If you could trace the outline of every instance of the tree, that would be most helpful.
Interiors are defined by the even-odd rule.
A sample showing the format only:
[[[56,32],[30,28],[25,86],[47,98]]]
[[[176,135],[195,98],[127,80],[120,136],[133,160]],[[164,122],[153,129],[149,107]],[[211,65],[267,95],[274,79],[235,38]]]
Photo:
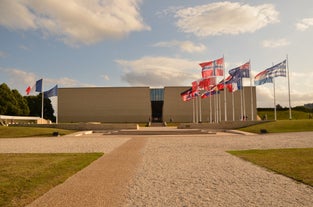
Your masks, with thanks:
[[[19,93],[16,89],[12,90],[4,83],[3,82],[0,86],[0,114],[6,115],[19,116],[24,115],[28,115],[29,113],[29,109],[26,101],[25,100]]]
[[[25,97],[28,103],[28,106],[30,110],[30,116],[36,116],[41,117],[42,100],[42,96],[41,93],[36,96],[27,96]],[[56,118],[53,114],[54,112],[50,99],[44,99],[44,114],[43,118],[46,119],[50,120],[53,122],[57,121],[56,120]]]

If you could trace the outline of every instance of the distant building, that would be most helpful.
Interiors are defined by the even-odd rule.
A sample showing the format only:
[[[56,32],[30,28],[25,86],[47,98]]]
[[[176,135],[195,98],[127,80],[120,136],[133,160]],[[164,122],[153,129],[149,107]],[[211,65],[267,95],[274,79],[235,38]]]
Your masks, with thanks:
[[[88,88],[58,88],[58,119],[60,123],[83,122],[123,123],[144,123],[150,121],[159,122],[163,121],[168,122],[193,122],[193,110],[198,109],[198,115],[200,118],[200,97],[196,108],[195,99],[187,102],[182,101],[180,93],[190,87],[168,87],[160,88],[138,87],[99,87],[95,88],[92,87]],[[226,94],[227,112],[227,121],[232,121],[233,117],[237,120],[243,120],[242,114],[245,110],[245,117],[247,120],[256,119],[257,114],[256,105],[256,95],[255,87],[244,87],[244,90],[234,92],[233,95],[227,91]],[[198,119],[204,122],[215,122],[219,120],[225,121],[224,92],[222,91],[219,95],[215,95],[210,98],[201,99],[201,118]]]
[[[308,103],[310,104],[304,104],[304,107],[309,109],[313,109],[313,103]]]

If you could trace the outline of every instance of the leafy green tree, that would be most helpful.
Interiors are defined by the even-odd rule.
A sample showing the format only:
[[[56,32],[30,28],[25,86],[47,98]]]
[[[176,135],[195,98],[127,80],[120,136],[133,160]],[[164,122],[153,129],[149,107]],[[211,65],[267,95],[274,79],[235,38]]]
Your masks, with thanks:
[[[34,116],[41,117],[42,97],[41,92],[39,95],[35,96],[27,96],[25,97],[28,103],[28,106],[30,110],[30,116]],[[54,114],[54,111],[50,99],[44,99],[44,119],[47,119],[53,121],[51,122],[55,122],[56,121],[56,117],[52,114]]]
[[[3,82],[0,86],[0,114],[7,115],[19,116],[22,115],[28,115],[29,113],[29,109],[26,100],[21,96],[17,90],[10,90],[10,88],[4,83]]]
[[[13,95],[19,110],[19,115],[29,115],[30,111],[26,100],[16,89],[13,89],[12,92]]]

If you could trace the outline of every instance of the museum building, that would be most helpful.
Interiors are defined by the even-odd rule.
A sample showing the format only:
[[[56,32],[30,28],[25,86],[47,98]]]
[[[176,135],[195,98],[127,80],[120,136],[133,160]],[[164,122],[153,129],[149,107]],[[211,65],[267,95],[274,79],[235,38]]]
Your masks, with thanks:
[[[256,91],[254,86],[250,87],[245,87],[241,90],[231,93],[226,90],[226,102],[224,91],[221,91],[219,95],[214,95],[204,99],[194,99],[190,101],[183,101],[180,94],[191,87],[180,86],[176,87],[171,86],[162,88],[138,87],[97,87],[75,88],[58,88],[58,123],[98,122],[105,123],[145,123],[150,121],[155,122],[183,122],[187,123],[194,122],[196,113],[200,122],[234,121],[242,120],[243,113],[246,120],[256,120],[257,111],[256,110]]]

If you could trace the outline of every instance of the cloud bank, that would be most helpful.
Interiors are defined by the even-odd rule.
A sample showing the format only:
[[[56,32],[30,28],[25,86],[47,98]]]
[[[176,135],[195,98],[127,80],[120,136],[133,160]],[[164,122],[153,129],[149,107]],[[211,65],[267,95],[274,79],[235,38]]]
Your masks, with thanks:
[[[130,0],[126,1],[122,0],[68,0],[64,1],[46,0],[25,0],[21,1],[1,0],[0,5],[0,25],[10,29],[33,30],[38,30],[42,31],[44,35],[56,37],[69,45],[78,45],[82,44],[89,45],[103,40],[120,38],[134,31],[150,30],[150,27],[145,25],[139,12],[139,5],[142,0]]]
[[[199,61],[193,61],[184,59],[164,57],[143,57],[136,60],[128,61],[130,60],[116,60],[116,63],[120,65],[123,69],[122,80],[126,82],[132,86],[149,86],[156,87],[171,86],[190,85],[192,81],[200,78],[200,68],[196,68]]]
[[[200,52],[204,52],[202,51],[206,50],[206,46],[205,45],[200,43],[201,44],[196,44],[190,41],[182,41],[172,40],[174,41],[163,42],[159,42],[153,45],[155,47],[168,47],[166,48],[174,47],[178,47],[181,51],[189,53]]]
[[[303,19],[299,22],[296,24],[296,28],[301,31],[306,31],[306,30],[310,28],[308,27],[313,27],[313,18],[305,18]]]
[[[246,4],[224,1],[226,2],[220,2],[212,3],[200,6],[186,8],[177,10],[175,16],[178,19],[176,24],[184,33],[192,33],[197,36],[201,37],[228,34],[235,35],[245,33],[252,33],[270,24],[279,22],[278,18],[279,14],[272,4],[264,4],[256,6],[251,6]]]
[[[276,48],[286,46],[290,44],[290,43],[287,39],[283,38],[282,39],[272,40],[265,40],[262,42],[262,46],[265,48]]]

